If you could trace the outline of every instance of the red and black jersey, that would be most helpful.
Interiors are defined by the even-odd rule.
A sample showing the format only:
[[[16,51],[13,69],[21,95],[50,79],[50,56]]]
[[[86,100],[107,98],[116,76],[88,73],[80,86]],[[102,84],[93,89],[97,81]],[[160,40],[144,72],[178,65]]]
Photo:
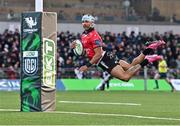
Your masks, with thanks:
[[[84,48],[89,59],[92,59],[95,54],[94,49],[98,47],[102,47],[103,44],[102,39],[98,33],[95,29],[91,29],[87,31],[84,31],[82,35],[81,36],[81,40]]]

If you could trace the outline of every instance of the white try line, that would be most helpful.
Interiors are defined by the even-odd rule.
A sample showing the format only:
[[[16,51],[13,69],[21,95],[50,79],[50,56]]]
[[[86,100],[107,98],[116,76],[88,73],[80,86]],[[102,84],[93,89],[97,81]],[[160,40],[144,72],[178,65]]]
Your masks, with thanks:
[[[162,120],[175,121],[180,121],[180,119],[178,118],[169,118],[161,117],[145,116],[135,115],[121,114],[105,113],[96,113],[80,112],[72,112],[68,111],[70,112],[66,111],[54,111],[50,112],[46,112],[44,113],[55,114],[65,114],[80,115],[84,115],[91,116],[89,115],[98,116],[104,116],[119,117],[129,117],[133,118],[146,119]],[[20,110],[18,109],[0,109],[0,111],[7,111],[5,112],[9,111],[11,112],[15,111],[19,111],[20,113]]]
[[[63,103],[72,104],[89,104],[102,105],[126,105],[129,106],[127,105],[132,106],[139,106],[142,104],[130,103],[122,103],[108,102],[90,102],[76,101],[59,101],[59,103]]]

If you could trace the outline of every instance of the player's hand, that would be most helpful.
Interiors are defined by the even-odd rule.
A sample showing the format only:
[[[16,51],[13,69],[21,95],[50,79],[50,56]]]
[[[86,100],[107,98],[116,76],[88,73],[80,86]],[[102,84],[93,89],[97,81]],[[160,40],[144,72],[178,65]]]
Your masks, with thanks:
[[[77,42],[73,41],[70,46],[71,49],[74,49],[76,47],[76,43]]]
[[[88,68],[85,64],[83,67],[82,65],[79,69],[80,72],[84,72],[88,70]]]

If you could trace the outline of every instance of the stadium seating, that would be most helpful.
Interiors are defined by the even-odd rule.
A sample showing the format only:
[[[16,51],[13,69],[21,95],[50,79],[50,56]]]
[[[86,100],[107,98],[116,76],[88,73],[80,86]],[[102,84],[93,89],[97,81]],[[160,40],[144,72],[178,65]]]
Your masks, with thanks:
[[[106,0],[90,0],[92,1],[86,0],[55,0],[47,1],[49,0],[44,0],[44,11],[53,11],[58,13],[58,20],[71,22],[75,22],[79,21],[80,17],[81,16],[86,13],[90,13],[97,17],[100,22],[104,23],[116,23],[124,21],[136,21],[140,20],[149,21],[164,21],[168,22],[173,18],[171,17],[175,14],[177,19],[177,23],[180,16],[180,1],[175,1],[171,2],[171,0],[165,0],[167,1],[161,0],[146,0],[146,3],[144,0],[134,1],[130,0],[130,6],[127,11],[123,5],[123,1],[125,0],[110,0],[112,1]],[[12,0],[3,0],[0,4],[0,16],[1,14],[0,20],[5,19],[10,10],[14,12],[15,15],[20,15],[21,12],[28,11],[33,11],[35,7],[34,0]],[[160,15],[153,15],[154,12],[153,9],[156,8],[159,14]],[[6,16],[2,16],[5,14]],[[21,17],[16,16],[19,18]]]

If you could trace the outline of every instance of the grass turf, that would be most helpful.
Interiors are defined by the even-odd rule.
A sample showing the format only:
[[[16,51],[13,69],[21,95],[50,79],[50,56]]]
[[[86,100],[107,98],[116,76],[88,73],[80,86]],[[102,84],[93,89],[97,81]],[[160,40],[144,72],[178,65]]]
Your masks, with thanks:
[[[171,93],[171,92],[146,91],[69,91],[57,92],[56,99],[56,113],[38,112],[20,112],[7,109],[20,109],[20,99],[19,92],[8,92],[0,91],[0,125],[180,125],[180,92]],[[140,105],[125,105],[95,104],[88,104],[62,103],[58,101],[71,101],[92,102],[125,103],[131,103],[142,104]],[[66,112],[82,112],[81,114],[75,113],[63,113]],[[96,115],[99,113],[107,115]],[[172,120],[177,119],[179,120]]]

